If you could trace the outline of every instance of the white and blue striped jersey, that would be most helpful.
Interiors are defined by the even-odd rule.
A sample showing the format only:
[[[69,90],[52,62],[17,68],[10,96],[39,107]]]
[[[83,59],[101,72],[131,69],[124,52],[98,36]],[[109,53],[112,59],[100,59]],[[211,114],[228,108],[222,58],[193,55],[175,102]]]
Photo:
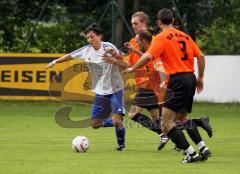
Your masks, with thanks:
[[[92,83],[92,87],[94,92],[101,95],[105,95],[112,94],[121,90],[124,88],[124,85],[120,70],[118,66],[112,64],[106,63],[102,61],[102,56],[104,53],[106,49],[113,49],[117,51],[118,53],[118,49],[112,44],[108,42],[102,42],[101,45],[100,49],[96,51],[92,46],[88,45],[76,50],[69,54],[71,57],[79,60],[82,59],[86,62],[90,72],[91,76]]]

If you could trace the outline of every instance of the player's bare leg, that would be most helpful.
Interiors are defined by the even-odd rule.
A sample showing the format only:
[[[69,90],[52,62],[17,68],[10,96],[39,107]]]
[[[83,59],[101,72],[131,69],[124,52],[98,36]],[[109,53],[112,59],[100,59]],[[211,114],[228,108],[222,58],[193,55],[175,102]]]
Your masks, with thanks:
[[[129,118],[131,118],[132,119],[136,114],[141,113],[141,112],[143,108],[142,108],[138,106],[132,105],[128,114]]]
[[[148,112],[150,112],[151,117],[153,121],[155,121],[159,120],[159,110],[157,109],[152,109]]]
[[[104,126],[102,126],[103,122],[103,119],[95,119],[97,118],[91,120],[91,126],[93,129],[97,129]]]

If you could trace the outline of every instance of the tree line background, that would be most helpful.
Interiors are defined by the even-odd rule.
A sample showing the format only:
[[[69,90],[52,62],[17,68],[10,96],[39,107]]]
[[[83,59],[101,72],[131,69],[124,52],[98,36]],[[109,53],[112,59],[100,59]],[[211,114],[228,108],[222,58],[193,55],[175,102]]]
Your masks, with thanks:
[[[70,52],[86,44],[86,40],[83,33],[85,27],[94,22],[98,22],[108,4],[112,0],[50,0],[44,12],[28,45],[25,50],[26,42],[30,34],[46,0],[0,0],[0,52],[31,52],[54,53],[65,53]],[[235,55],[240,53],[240,0],[146,0],[116,0],[118,6],[130,26],[131,15],[137,11],[145,11],[149,16],[149,29],[156,32],[157,28],[155,22],[157,12],[162,8],[167,7],[172,9],[182,17],[182,20],[176,14],[176,26],[183,30],[185,25],[191,36],[198,42],[204,53],[209,55],[218,54],[230,54]],[[125,42],[130,40],[133,35],[129,31],[120,16],[116,10],[115,23],[115,43],[119,48]],[[111,8],[109,8],[101,23],[101,25],[104,30],[104,41],[111,41],[112,37],[111,20],[112,19]]]

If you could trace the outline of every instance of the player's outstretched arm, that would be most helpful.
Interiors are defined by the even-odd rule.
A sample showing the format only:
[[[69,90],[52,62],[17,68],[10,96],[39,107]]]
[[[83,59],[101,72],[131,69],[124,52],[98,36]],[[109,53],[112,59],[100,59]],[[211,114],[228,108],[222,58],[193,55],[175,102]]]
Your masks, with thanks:
[[[74,59],[68,54],[67,54],[63,56],[57,59],[56,59],[49,63],[46,67],[46,69],[54,67],[54,66],[56,63],[60,63],[68,61]]]
[[[131,67],[126,69],[123,73],[131,73],[135,71],[145,65],[152,59],[152,55],[148,53],[144,53],[138,61],[138,62]]]

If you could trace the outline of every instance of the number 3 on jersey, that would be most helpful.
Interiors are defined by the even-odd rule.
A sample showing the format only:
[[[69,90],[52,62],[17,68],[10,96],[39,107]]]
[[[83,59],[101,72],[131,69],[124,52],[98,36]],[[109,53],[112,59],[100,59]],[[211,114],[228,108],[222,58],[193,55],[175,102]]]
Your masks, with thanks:
[[[181,43],[181,50],[183,53],[183,57],[181,57],[181,60],[184,60],[182,61],[187,60],[188,56],[186,52],[186,45],[185,41],[179,41],[178,41],[180,45]]]

